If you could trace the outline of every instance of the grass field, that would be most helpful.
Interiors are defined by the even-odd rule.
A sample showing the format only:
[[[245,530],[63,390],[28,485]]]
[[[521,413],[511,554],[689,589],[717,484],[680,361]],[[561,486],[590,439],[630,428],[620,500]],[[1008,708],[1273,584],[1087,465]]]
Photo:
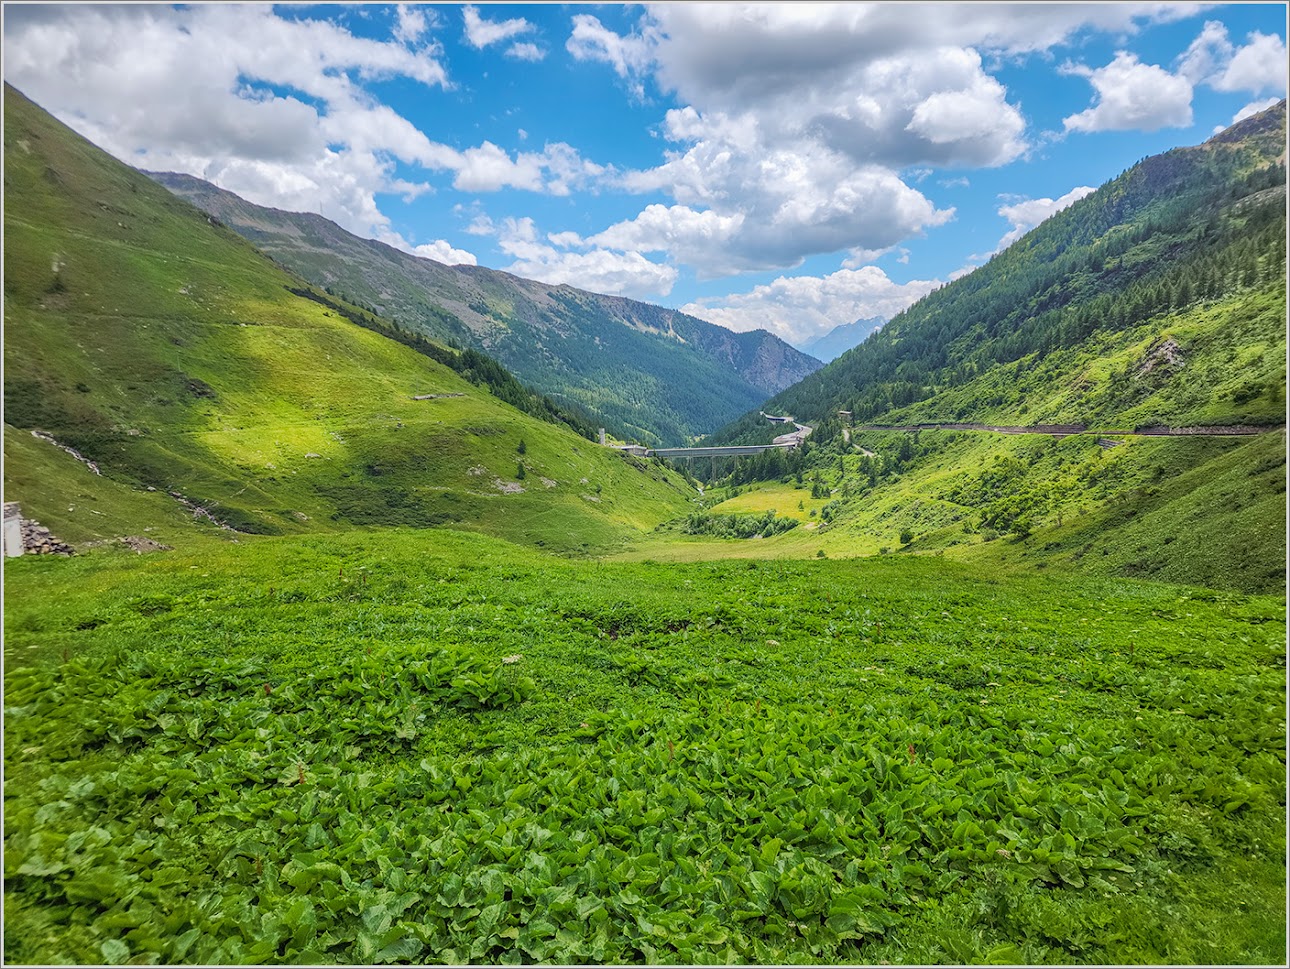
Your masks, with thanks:
[[[338,962],[1279,963],[1285,953],[1285,600],[1125,580],[1036,575],[909,554],[826,562],[601,563],[560,559],[475,534],[381,531],[269,538],[140,556],[103,549],[74,558],[13,560],[5,565],[6,753],[5,948],[7,962]]]

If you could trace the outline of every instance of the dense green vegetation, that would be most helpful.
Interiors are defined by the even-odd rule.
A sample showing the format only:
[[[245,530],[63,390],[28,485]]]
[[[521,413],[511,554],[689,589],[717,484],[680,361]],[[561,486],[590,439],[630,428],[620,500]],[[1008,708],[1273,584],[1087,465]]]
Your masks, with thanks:
[[[759,482],[776,495],[785,483],[831,503],[832,515],[814,533],[779,537],[756,553],[727,546],[721,555],[832,555],[942,551],[959,558],[1019,561],[1037,567],[1068,565],[1099,574],[1143,576],[1251,591],[1285,589],[1285,398],[1286,360],[1284,102],[1195,148],[1178,149],[1146,160],[1034,230],[981,268],[924,298],[855,349],[760,408],[813,424],[813,433],[799,453],[697,466],[715,498]],[[967,422],[1002,426],[1073,425],[1089,431],[1066,439],[941,430],[903,433],[873,427]],[[1122,433],[1160,426],[1197,429],[1266,429],[1257,439],[1209,437],[1140,438]],[[713,437],[713,443],[769,441],[778,429],[754,411]],[[658,555],[684,558],[696,550],[662,541]],[[655,555],[651,542],[630,555]]]
[[[764,538],[789,531],[799,524],[795,518],[777,516],[774,510],[769,510],[760,516],[728,513],[718,515],[697,511],[688,516],[681,527],[683,532],[690,535],[710,535],[721,538]]]
[[[820,363],[764,331],[737,333],[676,311],[636,301],[526,280],[484,267],[442,265],[351,234],[322,217],[259,207],[193,176],[153,172],[152,177],[229,225],[294,273],[397,324],[403,332],[488,352],[524,381],[567,408],[584,413],[619,438],[653,445],[685,443],[717,428],[813,371]]]
[[[426,355],[463,375],[473,384],[486,387],[494,396],[521,411],[549,422],[567,426],[588,440],[597,440],[598,429],[584,412],[576,408],[560,407],[548,398],[525,387],[508,371],[492,358],[471,348],[462,350],[437,343],[417,333],[410,333],[395,323],[387,323],[380,319],[371,308],[353,306],[305,288],[290,287],[289,291],[296,295],[313,300],[334,310],[346,319],[387,336]]]
[[[799,485],[792,477],[709,489],[704,494],[712,514],[743,514],[771,509],[801,515],[799,504],[818,513],[806,528],[759,542],[698,543],[677,540],[670,525],[621,554],[628,559],[783,558],[862,556],[880,554],[940,554],[967,562],[998,563],[1107,576],[1135,576],[1250,592],[1280,593],[1285,589],[1286,440],[1279,431],[1248,438],[1117,438],[1115,447],[1102,447],[1094,434],[1055,439],[1046,435],[1008,436],[984,433],[926,431],[916,434],[865,432],[852,437],[875,456],[822,448],[807,454],[817,465]],[[826,498],[811,498],[817,474]]]
[[[397,525],[424,527],[451,523],[572,552],[600,548],[684,513],[694,492],[679,473],[605,450],[571,432],[555,411],[482,355],[395,338],[393,327],[284,273],[235,234],[141,174],[111,159],[5,87],[5,494],[57,534],[101,540],[161,528],[171,540],[204,528],[227,537]],[[30,439],[37,428],[98,464],[104,474],[94,477],[52,445]],[[527,441],[525,481],[515,482],[517,443]],[[208,514],[175,531],[176,508]]]
[[[1134,582],[1032,577],[907,556],[840,562],[600,565],[548,558],[489,539],[439,531],[267,539],[139,558],[105,551],[67,561],[21,560],[6,567],[6,960],[20,962],[502,962],[894,962],[1277,963],[1284,949],[1284,613],[1282,600]]]

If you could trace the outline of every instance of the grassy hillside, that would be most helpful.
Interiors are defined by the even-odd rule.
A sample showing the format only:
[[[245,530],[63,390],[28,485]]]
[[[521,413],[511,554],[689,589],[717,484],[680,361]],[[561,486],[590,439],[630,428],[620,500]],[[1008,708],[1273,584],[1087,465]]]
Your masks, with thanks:
[[[1047,362],[1044,388],[1059,380],[1071,394],[1053,403],[1063,422],[1113,422],[1136,417],[1124,386],[1106,386],[1118,375],[1105,365],[1089,367],[1090,359],[1151,339],[1183,341],[1191,394],[1216,396],[1239,383],[1240,394],[1216,400],[1204,417],[1225,423],[1278,421],[1284,400],[1276,384],[1284,385],[1283,314],[1285,270],[1285,102],[1281,103],[1200,145],[1153,156],[1041,224],[982,267],[921,299],[856,348],[768,402],[764,409],[815,424],[850,410],[857,422],[890,421],[913,403],[942,420],[981,420],[1009,401],[1020,408],[1026,388],[1008,383]],[[1215,303],[1242,318],[1240,334],[1223,334],[1221,322],[1194,317],[1196,307]],[[715,442],[743,439],[764,430],[755,412],[713,436]],[[1198,401],[1172,397],[1157,416],[1171,420],[1199,416]],[[1138,394],[1183,368],[1178,364],[1159,368]],[[1169,331],[1176,314],[1193,314],[1176,336]],[[1247,379],[1238,371],[1253,361],[1257,372]],[[1246,297],[1263,303],[1247,309]]]
[[[5,565],[5,957],[13,963],[235,963],[972,964],[1278,964],[1285,950],[1285,600],[1122,580],[1017,575],[985,565],[891,556],[845,562],[630,565],[559,560],[482,536],[407,531],[279,538],[142,557],[105,552],[64,561],[24,559]]]
[[[709,515],[775,512],[781,516],[808,517],[806,525],[765,539],[716,541],[686,536],[672,523],[621,552],[622,559],[680,561],[720,558],[789,558],[932,554],[962,560],[1107,576],[1138,576],[1219,588],[1275,593],[1285,589],[1286,441],[1281,431],[1250,438],[1117,438],[1117,447],[1100,447],[1096,434],[1064,438],[925,430],[917,435],[870,431],[853,438],[879,457],[868,461],[859,453],[816,453],[827,498],[811,498],[811,470],[800,485],[788,481],[751,482],[707,491]],[[883,469],[873,484],[865,468]]]
[[[190,175],[152,172],[152,177],[229,225],[286,267],[332,292],[342,294],[396,321],[410,331],[488,351],[526,382],[559,401],[577,406],[620,437],[650,443],[682,443],[711,431],[820,367],[820,363],[761,330],[739,334],[675,311],[641,302],[532,281],[483,267],[446,266],[349,233],[318,215],[287,212],[255,205]]]
[[[55,534],[101,535],[103,526],[80,495],[102,492],[135,530],[163,526],[156,495],[180,497],[240,533],[272,534],[377,525],[457,525],[573,550],[604,545],[682,512],[692,493],[682,477],[653,463],[625,459],[552,424],[522,414],[448,367],[343,317],[339,301],[330,307],[290,292],[303,286],[237,236],[141,174],[115,161],[5,87],[5,343],[6,499],[25,502]],[[102,466],[103,479],[68,472],[64,453],[29,435],[40,429]]]
[[[764,405],[815,425],[807,447],[777,467],[749,460],[718,466],[707,499],[716,502],[742,487],[740,498],[710,507],[712,515],[770,502],[797,504],[785,485],[828,495],[818,527],[765,538],[756,549],[738,541],[714,545],[714,555],[731,556],[941,552],[948,555],[1261,591],[1281,590],[1285,581],[1285,486],[1286,338],[1284,103],[1203,144],[1148,159],[1026,235],[984,267],[919,301],[856,349]],[[927,430],[910,435],[871,427],[970,422],[992,426],[1083,425],[1089,432],[1067,438]],[[1159,425],[1190,429],[1264,428],[1259,438],[1140,438],[1114,433]],[[701,556],[703,543],[663,531],[627,555],[665,558]],[[713,438],[714,442],[768,440],[775,428],[751,413]]]

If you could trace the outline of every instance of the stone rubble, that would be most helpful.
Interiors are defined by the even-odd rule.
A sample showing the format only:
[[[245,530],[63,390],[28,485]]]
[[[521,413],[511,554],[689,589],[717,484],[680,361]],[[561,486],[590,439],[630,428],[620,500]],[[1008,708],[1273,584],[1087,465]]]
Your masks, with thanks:
[[[47,528],[30,519],[23,519],[21,524],[24,554],[52,554],[71,555],[75,553],[72,546],[59,540],[53,536]]]

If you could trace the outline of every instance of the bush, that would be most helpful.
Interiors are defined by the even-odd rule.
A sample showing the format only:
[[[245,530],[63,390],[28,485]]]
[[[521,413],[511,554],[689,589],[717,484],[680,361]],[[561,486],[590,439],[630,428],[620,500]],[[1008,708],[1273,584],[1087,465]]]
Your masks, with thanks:
[[[794,519],[776,516],[775,510],[771,510],[760,516],[731,514],[717,515],[695,512],[686,519],[681,531],[687,534],[704,535],[726,538],[751,538],[756,536],[767,537],[785,532],[797,526],[798,522]]]

